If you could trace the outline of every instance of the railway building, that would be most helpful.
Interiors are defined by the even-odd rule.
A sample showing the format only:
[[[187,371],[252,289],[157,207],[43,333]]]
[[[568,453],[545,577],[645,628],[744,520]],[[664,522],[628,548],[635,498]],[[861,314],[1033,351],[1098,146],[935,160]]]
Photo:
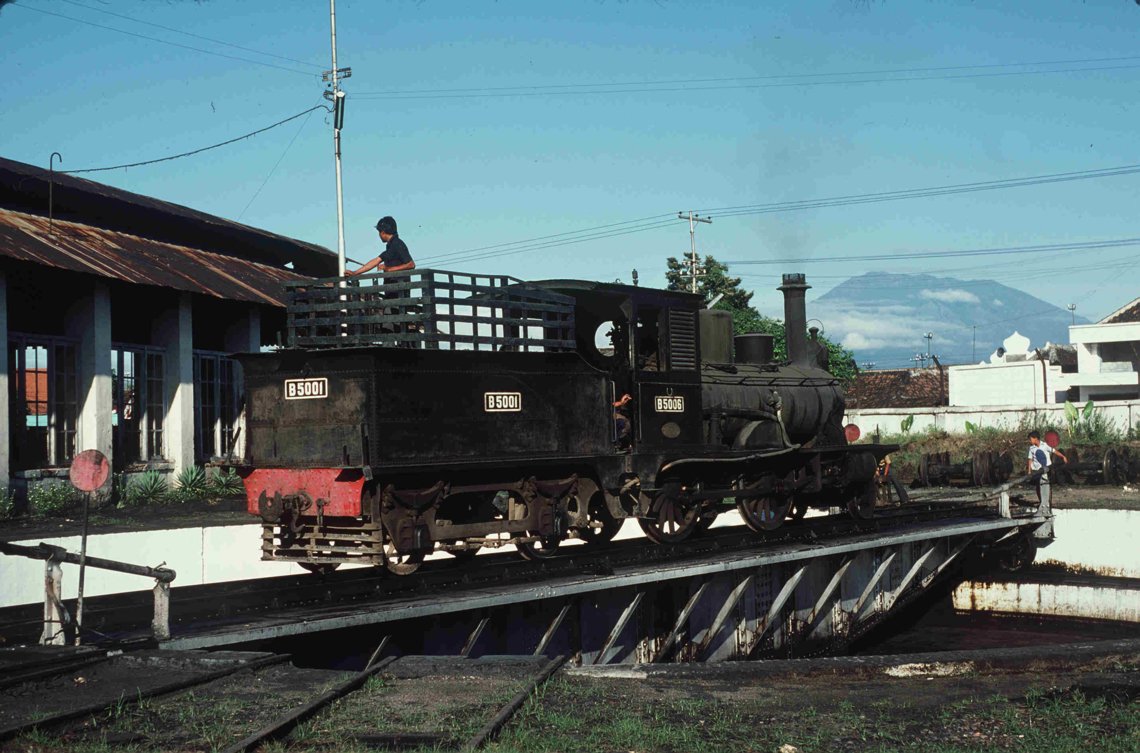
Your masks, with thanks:
[[[284,323],[284,281],[336,274],[336,254],[322,247],[84,179],[0,158],[0,339],[8,344],[0,353],[0,384],[8,399],[0,401],[0,486],[22,495],[32,486],[64,478],[75,452],[96,448],[109,457],[116,472],[160,471],[174,475],[191,464],[207,464],[241,452],[240,367],[228,354],[274,344]]]

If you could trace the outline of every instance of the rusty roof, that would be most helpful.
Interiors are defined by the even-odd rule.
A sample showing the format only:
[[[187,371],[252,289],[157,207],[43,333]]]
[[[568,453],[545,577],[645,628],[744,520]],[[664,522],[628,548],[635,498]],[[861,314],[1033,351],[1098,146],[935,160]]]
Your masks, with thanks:
[[[290,262],[299,273],[314,276],[336,275],[337,254],[318,245],[279,235],[180,205],[70,175],[60,171],[52,173],[39,167],[0,157],[0,208],[40,215],[49,215],[49,183],[53,184],[52,209],[56,218],[236,257],[281,267]]]
[[[27,262],[134,283],[197,293],[218,298],[281,306],[286,304],[281,282],[307,278],[290,270],[203,250],[67,221],[55,220],[53,232],[49,232],[49,221],[45,217],[0,209],[0,256]]]
[[[920,369],[900,369],[861,371],[845,397],[847,410],[890,408],[913,408],[946,405],[948,401],[948,373],[945,368],[924,368]]]
[[[1099,323],[1103,324],[1124,323],[1136,322],[1140,321],[1140,298],[1137,298],[1104,318]]]

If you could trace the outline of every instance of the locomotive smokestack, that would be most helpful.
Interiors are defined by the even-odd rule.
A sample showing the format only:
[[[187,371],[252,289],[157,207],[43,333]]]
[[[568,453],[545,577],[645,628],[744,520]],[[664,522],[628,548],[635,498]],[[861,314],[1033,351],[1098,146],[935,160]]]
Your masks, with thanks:
[[[805,295],[810,286],[806,284],[805,275],[800,273],[782,275],[782,284],[778,289],[784,293],[785,329],[787,354],[790,361],[794,364],[804,366],[809,364],[806,331],[806,316]]]

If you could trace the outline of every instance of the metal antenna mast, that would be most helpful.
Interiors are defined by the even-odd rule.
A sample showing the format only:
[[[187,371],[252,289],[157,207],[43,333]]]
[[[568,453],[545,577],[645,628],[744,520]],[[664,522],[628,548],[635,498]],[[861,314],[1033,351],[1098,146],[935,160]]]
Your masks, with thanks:
[[[322,80],[330,83],[330,87],[323,95],[333,103],[334,125],[334,146],[338,232],[338,276],[345,276],[346,259],[344,235],[341,157],[341,132],[344,114],[344,92],[339,89],[339,80],[351,77],[351,68],[337,69],[337,61],[335,0],[330,0],[331,52],[332,70],[322,73]]]
[[[695,222],[701,222],[711,224],[713,219],[701,217],[690,210],[687,215],[681,212],[678,213],[678,219],[687,219],[689,223],[691,243],[691,253],[689,262],[690,292],[697,293],[698,289],[697,282],[699,277],[703,276],[704,272],[699,263],[695,247]]]

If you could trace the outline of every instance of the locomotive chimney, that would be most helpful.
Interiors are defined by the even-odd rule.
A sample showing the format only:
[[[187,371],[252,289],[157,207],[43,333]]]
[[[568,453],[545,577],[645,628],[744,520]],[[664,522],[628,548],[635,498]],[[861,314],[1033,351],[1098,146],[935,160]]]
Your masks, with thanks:
[[[784,317],[787,353],[790,363],[803,366],[809,365],[806,331],[806,316],[805,295],[810,286],[806,284],[805,275],[801,273],[783,274],[782,284],[778,289],[784,293]]]

